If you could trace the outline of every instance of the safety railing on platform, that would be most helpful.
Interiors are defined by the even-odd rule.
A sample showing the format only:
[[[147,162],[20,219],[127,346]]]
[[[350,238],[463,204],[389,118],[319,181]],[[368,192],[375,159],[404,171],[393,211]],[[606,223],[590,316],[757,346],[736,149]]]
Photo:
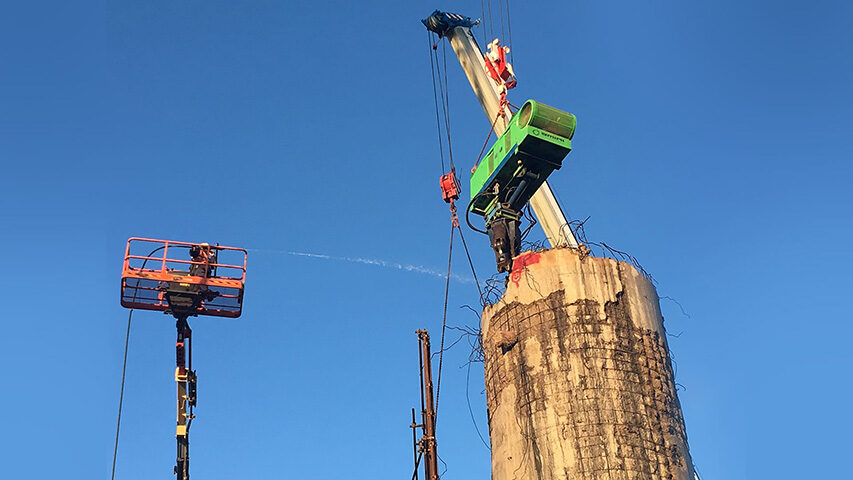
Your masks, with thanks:
[[[170,308],[165,292],[170,288],[177,286],[207,293],[206,298],[192,314],[231,317],[237,317],[241,314],[247,259],[246,249],[224,246],[134,237],[128,240],[123,264],[121,288],[121,304],[126,307],[169,312]]]

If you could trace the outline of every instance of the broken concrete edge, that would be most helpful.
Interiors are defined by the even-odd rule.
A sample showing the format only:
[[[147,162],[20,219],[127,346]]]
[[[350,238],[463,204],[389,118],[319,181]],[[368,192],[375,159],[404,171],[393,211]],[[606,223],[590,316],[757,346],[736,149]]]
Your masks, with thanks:
[[[606,301],[616,301],[619,292],[623,292],[627,286],[633,291],[627,292],[633,298],[643,299],[640,303],[645,311],[635,317],[651,320],[642,325],[663,334],[664,330],[658,295],[651,279],[629,262],[605,257],[591,256],[588,248],[582,244],[577,248],[565,246],[549,249],[531,250],[523,252],[515,258],[512,269],[507,276],[507,289],[496,302],[484,306],[483,314],[513,301],[528,303],[543,296],[537,284],[541,282],[566,287],[566,301],[570,302],[589,297],[585,277],[605,279],[601,285],[606,293]],[[554,255],[558,255],[562,264],[569,261],[575,264],[572,269],[555,268]],[[538,298],[521,292],[522,281],[526,283],[526,291],[539,293]],[[583,268],[590,265],[592,275]],[[622,282],[623,275],[633,281]],[[614,264],[616,275],[612,275]],[[658,318],[662,321],[651,321]],[[485,324],[482,331],[485,335]]]

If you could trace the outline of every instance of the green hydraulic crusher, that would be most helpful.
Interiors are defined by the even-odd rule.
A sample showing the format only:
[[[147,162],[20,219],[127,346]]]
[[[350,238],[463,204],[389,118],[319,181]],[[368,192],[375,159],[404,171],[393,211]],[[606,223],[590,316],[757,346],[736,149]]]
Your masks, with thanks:
[[[522,209],[551,173],[562,166],[562,162],[571,149],[571,142],[576,126],[576,119],[574,115],[529,99],[509,122],[509,126],[479,163],[472,175],[470,182],[471,200],[469,206],[469,211],[483,216],[496,257],[499,271],[510,271],[513,258],[520,253],[521,236],[519,226]]]

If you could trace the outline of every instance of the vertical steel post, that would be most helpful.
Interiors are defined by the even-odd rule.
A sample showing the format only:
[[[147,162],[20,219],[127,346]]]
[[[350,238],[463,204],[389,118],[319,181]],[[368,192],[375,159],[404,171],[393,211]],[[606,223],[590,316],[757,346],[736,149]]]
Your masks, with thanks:
[[[420,347],[420,352],[422,371],[422,388],[423,402],[422,417],[423,431],[422,446],[424,453],[424,471],[426,480],[439,480],[438,467],[437,444],[435,435],[436,415],[434,403],[431,363],[430,338],[427,330],[417,330]]]

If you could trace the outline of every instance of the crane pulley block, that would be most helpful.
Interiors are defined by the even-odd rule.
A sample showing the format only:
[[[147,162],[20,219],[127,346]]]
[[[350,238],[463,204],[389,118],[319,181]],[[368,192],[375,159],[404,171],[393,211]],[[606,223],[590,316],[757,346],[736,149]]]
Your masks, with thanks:
[[[461,190],[461,186],[457,176],[455,175],[455,171],[453,170],[449,173],[445,174],[440,177],[440,185],[442,192],[442,198],[447,203],[452,203],[459,198]]]
[[[471,177],[470,183],[471,197],[470,211],[485,217],[488,223],[495,213],[501,211],[520,211],[551,173],[562,166],[562,161],[571,150],[571,141],[576,125],[576,117],[571,114],[529,99],[510,121],[507,129],[498,139],[479,163]]]
[[[458,178],[455,173],[455,168],[451,167],[451,171],[449,173],[445,174],[440,177],[440,185],[442,192],[442,197],[444,201],[450,205],[451,218],[453,226],[458,226],[457,208],[455,202],[459,199],[461,191],[461,186]]]
[[[469,17],[458,14],[435,10],[430,16],[425,19],[421,20],[428,30],[437,34],[440,38],[446,36],[453,28],[460,27],[471,27],[478,24],[480,20],[473,20]]]
[[[162,311],[180,317],[203,315],[235,318],[241,316],[245,278],[247,253],[245,249],[200,243],[191,243],[133,237],[128,240],[123,265],[121,281],[121,305],[128,308]]]

